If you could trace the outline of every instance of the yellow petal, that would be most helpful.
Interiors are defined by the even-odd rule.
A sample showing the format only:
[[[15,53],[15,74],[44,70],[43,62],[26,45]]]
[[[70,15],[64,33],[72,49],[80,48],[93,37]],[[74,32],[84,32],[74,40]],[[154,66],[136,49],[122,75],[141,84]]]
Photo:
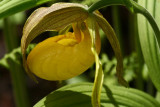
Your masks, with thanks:
[[[89,33],[87,29],[83,29],[83,30],[79,32],[81,34],[78,34],[81,38],[81,39],[80,43],[75,36],[76,36],[77,32],[72,33],[70,32],[69,32],[65,35],[60,35],[46,39],[46,40],[40,43],[32,50],[28,56],[27,61],[29,68],[34,74],[41,78],[48,80],[65,80],[71,78],[80,74],[87,70],[93,63],[94,61],[94,56],[91,50],[91,39]],[[78,30],[77,26],[75,24],[74,30]],[[96,42],[98,45],[100,41],[98,38]],[[97,48],[100,48],[100,44],[99,47],[97,44]],[[101,49],[96,49],[99,50]]]
[[[21,47],[23,59],[23,63],[26,70],[32,76],[29,72],[28,67],[27,69],[26,58],[26,48],[27,48],[29,43],[36,37],[40,34],[46,31],[49,31],[60,30],[67,26],[68,25],[74,22],[81,22],[85,20],[88,16],[88,12],[86,10],[87,7],[84,6],[79,4],[71,3],[57,3],[55,4],[54,4],[50,7],[44,8],[40,8],[33,12],[31,16],[30,16],[25,24],[23,31],[23,36],[21,42]]]

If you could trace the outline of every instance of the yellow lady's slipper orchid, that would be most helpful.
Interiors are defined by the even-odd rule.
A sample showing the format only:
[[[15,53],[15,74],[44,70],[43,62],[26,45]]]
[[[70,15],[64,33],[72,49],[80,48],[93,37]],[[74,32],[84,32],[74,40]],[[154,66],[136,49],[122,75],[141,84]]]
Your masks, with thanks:
[[[93,46],[93,42],[94,42],[96,51],[98,54],[100,51],[100,41],[99,32],[98,28],[101,27],[104,32],[107,36],[111,44],[117,58],[117,72],[120,82],[124,82],[121,74],[123,69],[122,58],[120,51],[120,47],[118,41],[112,28],[104,18],[100,15],[95,12],[93,13],[88,13],[87,8],[89,7],[78,4],[72,3],[57,3],[47,8],[40,8],[33,12],[31,16],[28,19],[24,27],[21,47],[22,51],[23,59],[24,66],[29,75],[34,78],[33,73],[39,77],[48,80],[63,80],[71,78],[80,74],[85,71],[93,64],[95,59],[93,53],[91,49]],[[40,34],[46,31],[59,31],[65,29],[68,25],[72,25],[73,28],[73,32],[68,32],[64,34],[55,36],[47,39],[39,43],[29,54],[26,61],[26,50],[30,42],[36,37]],[[91,25],[92,21],[95,23]]]
[[[30,70],[36,75],[41,78],[48,80],[65,80],[78,75],[85,71],[93,64],[94,60],[94,56],[91,50],[91,38],[88,30],[87,27],[84,27],[86,23],[82,23],[83,25],[79,27],[78,24],[74,24],[73,27],[73,33],[69,32],[63,35],[60,35],[49,38],[38,44],[31,52],[28,56],[27,59],[27,64]],[[98,32],[97,31],[96,40],[97,51],[99,54],[100,50],[100,40]]]

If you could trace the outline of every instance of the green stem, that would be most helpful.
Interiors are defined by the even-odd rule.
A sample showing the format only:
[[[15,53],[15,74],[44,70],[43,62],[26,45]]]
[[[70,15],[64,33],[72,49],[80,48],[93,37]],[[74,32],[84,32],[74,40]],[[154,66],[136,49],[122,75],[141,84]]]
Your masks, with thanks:
[[[140,13],[140,14],[144,15],[151,25],[153,29],[158,42],[159,48],[160,46],[160,31],[157,24],[151,14],[143,7],[138,4],[132,0],[101,0],[95,3],[89,7],[88,12],[91,13],[98,9],[99,9],[105,6],[118,5],[122,5],[126,6],[129,10],[136,13]]]
[[[16,107],[30,107],[30,105],[28,97],[26,85],[25,81],[25,77],[23,69],[21,65],[13,62],[11,59],[8,59],[10,73],[12,81],[13,87],[13,91],[15,99]],[[6,46],[8,52],[10,52],[15,48],[18,46],[17,38],[16,36],[16,32],[15,32],[16,30],[15,25],[11,22],[11,18],[7,17],[9,18],[4,19],[4,34],[5,42],[7,46],[7,48]]]
[[[154,86],[151,80],[149,79],[147,82],[147,93],[148,93],[152,96],[154,96]]]
[[[149,22],[153,29],[156,36],[156,40],[157,38],[159,49],[160,47],[160,31],[158,26],[156,22],[152,16],[146,9],[135,2],[133,1],[131,1],[134,8],[135,13],[139,13],[145,16],[146,18]]]
[[[112,11],[113,23],[112,21],[113,25],[113,26],[115,30],[117,36],[121,47],[122,52],[122,56],[124,56],[124,51],[125,53],[124,49],[124,45],[123,42],[124,44],[123,39],[122,28],[121,24],[122,25],[121,21],[120,10],[119,12],[120,7],[116,6],[114,6],[112,7]]]
[[[96,10],[102,8],[106,6],[117,5],[124,5],[122,1],[120,0],[101,0],[93,4],[89,7],[88,12],[91,13]]]
[[[98,31],[97,25],[96,25],[94,17],[91,15],[90,16],[87,20],[87,22],[89,30],[90,35],[92,42],[92,46],[91,48],[93,55],[94,53],[96,66],[95,76],[93,88],[91,100],[92,102],[92,106],[95,107],[100,107],[100,101],[101,103],[100,99],[102,86],[104,77],[102,66],[101,62],[100,62],[98,54],[96,50],[96,45],[95,41],[97,37],[96,36],[96,35]]]
[[[15,26],[14,28],[13,24],[11,24],[11,20],[9,18],[5,18],[4,21],[4,35],[5,43],[7,51],[7,52],[11,52],[12,50],[18,46],[18,41],[16,37],[15,36],[15,28],[14,30]]]
[[[137,15],[135,14],[131,14],[129,18],[129,28],[130,32],[129,30],[130,40],[134,41],[133,42],[133,47],[135,47],[136,55],[137,55],[136,58],[137,68],[136,66],[134,70],[136,74],[135,86],[137,89],[142,90],[144,89],[144,83],[142,73],[142,71],[144,63],[143,57],[141,49],[140,44],[138,33],[137,22]],[[133,38],[134,37],[136,38]]]

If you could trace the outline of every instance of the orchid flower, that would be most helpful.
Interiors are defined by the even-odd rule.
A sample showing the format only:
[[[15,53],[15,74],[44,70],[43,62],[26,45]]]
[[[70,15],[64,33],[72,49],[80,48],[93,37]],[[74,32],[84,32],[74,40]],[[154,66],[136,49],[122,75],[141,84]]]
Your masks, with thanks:
[[[76,24],[72,24],[73,28],[73,32],[68,32],[65,34],[52,37],[45,40],[37,45],[36,46],[30,53],[27,58],[27,64],[30,70],[36,75],[41,78],[48,80],[65,80],[76,76],[87,70],[94,62],[94,56],[91,50],[91,45],[92,47],[91,41],[91,37],[85,23],[78,24],[74,23]],[[97,29],[96,41],[96,45],[97,53],[101,52],[100,51],[100,38],[98,30]]]
[[[103,80],[103,76],[102,67],[98,55],[100,53],[101,45],[99,31],[99,27],[103,30],[107,37],[115,53],[117,60],[117,74],[119,82],[126,86],[126,83],[122,76],[123,65],[122,61],[122,57],[118,40],[112,28],[99,12],[95,12],[91,13],[88,12],[88,8],[89,7],[74,3],[56,3],[49,7],[43,7],[38,9],[34,11],[28,19],[24,26],[23,32],[23,36],[21,42],[21,48],[23,57],[23,61],[25,69],[30,76],[35,80],[33,74],[43,79],[50,80],[65,80],[79,75],[85,71],[90,67],[91,67],[94,62],[96,62],[96,67],[95,84],[97,84],[97,88],[95,90],[100,90],[102,85]],[[37,44],[29,54],[26,59],[26,50],[31,41],[40,34],[46,31],[65,31],[65,33],[54,36],[47,39]],[[68,26],[72,26],[73,32],[66,30]],[[94,89],[93,92],[94,93]]]

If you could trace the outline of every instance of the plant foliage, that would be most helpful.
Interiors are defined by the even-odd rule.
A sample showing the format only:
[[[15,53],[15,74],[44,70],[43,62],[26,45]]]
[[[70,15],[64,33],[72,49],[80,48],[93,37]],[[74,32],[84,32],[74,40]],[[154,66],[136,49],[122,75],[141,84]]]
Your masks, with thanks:
[[[149,75],[151,78],[154,84],[159,91],[160,91],[160,59],[160,51],[158,46],[157,41],[155,38],[155,35],[152,28],[145,18],[143,16],[139,15],[138,16],[138,24],[139,36],[141,47],[145,61],[149,70]],[[160,4],[159,0],[139,0],[138,3],[145,7],[152,15],[155,19],[157,23],[158,24],[160,28],[160,16],[159,12],[160,8]],[[158,36],[160,36],[159,34]]]
[[[38,102],[34,107],[54,107],[52,106],[59,107],[92,107],[91,102],[91,97],[93,84],[91,83],[80,83],[76,84],[73,84],[65,86],[51,93]],[[103,86],[101,96],[101,106],[104,107],[159,107],[160,105],[154,98],[147,94],[141,91],[134,89],[130,88],[126,88],[119,86]]]

